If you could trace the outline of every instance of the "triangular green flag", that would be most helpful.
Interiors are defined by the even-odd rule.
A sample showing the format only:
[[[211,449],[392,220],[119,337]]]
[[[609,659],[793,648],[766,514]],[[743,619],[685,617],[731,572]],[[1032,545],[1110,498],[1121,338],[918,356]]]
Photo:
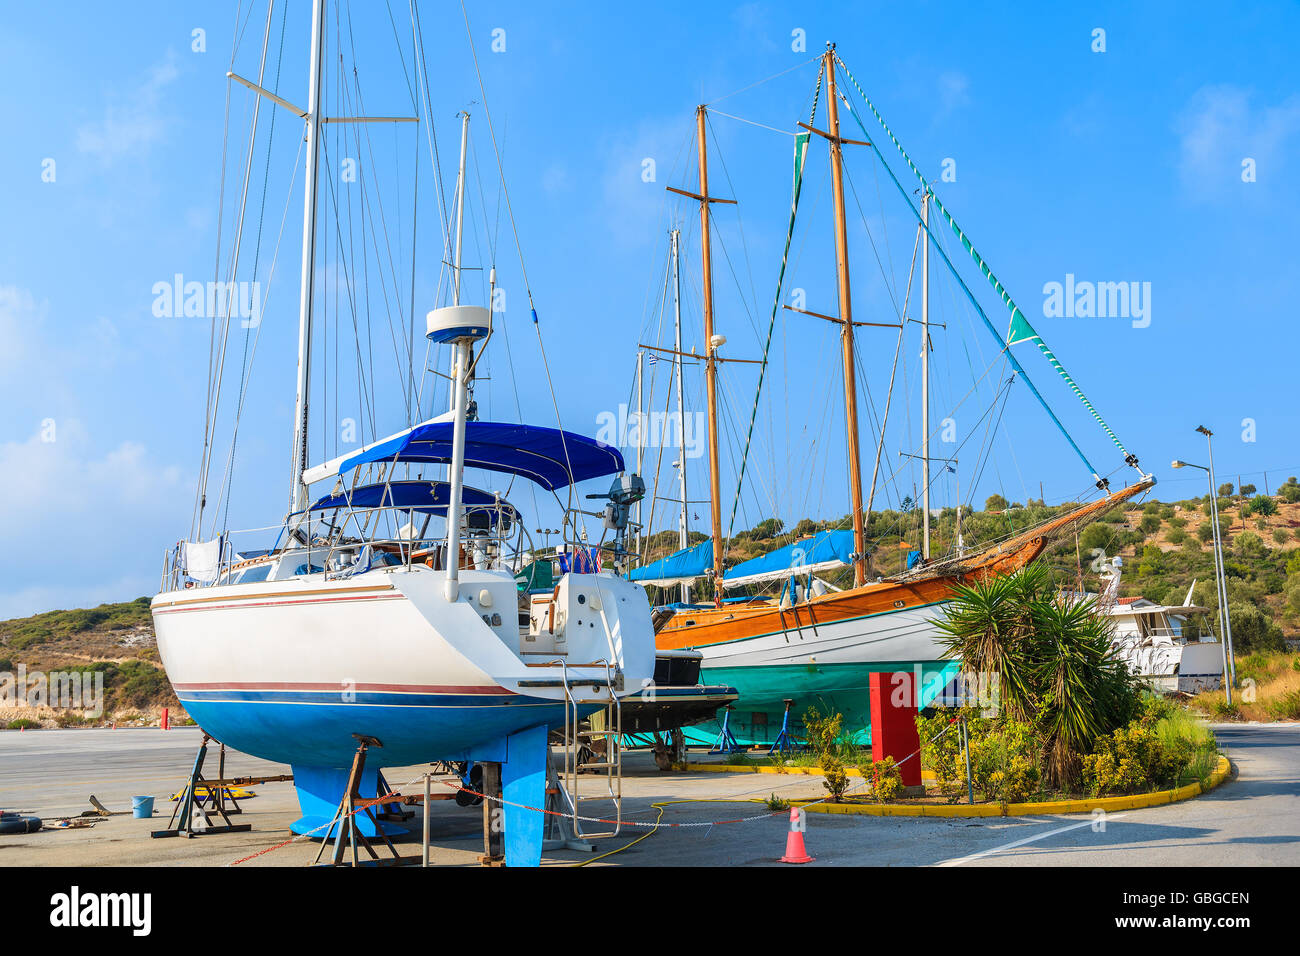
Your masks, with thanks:
[[[1015,308],[1012,313],[1011,320],[1006,338],[1006,342],[1008,347],[1023,341],[1039,339],[1039,335],[1019,309]]]

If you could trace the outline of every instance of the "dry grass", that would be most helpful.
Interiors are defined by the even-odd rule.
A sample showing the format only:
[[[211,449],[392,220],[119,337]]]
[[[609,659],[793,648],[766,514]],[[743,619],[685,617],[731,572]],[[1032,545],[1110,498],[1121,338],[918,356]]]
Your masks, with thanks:
[[[1300,656],[1293,653],[1250,654],[1236,660],[1238,681],[1242,685],[1234,695],[1234,704],[1231,710],[1226,708],[1224,691],[1207,691],[1193,697],[1192,706],[1217,719],[1236,719],[1260,721],[1300,720],[1300,670],[1297,666]]]

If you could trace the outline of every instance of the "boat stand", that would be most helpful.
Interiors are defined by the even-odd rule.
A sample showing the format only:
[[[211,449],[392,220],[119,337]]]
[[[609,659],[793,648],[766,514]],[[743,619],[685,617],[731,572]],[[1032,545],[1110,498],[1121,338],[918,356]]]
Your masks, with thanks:
[[[415,816],[415,811],[402,809],[406,802],[402,798],[393,796],[393,792],[383,775],[381,770],[377,774],[377,784],[376,797],[387,798],[380,806],[380,811],[376,815],[377,819],[392,822],[406,822]]]
[[[370,809],[396,803],[385,783],[379,795],[370,799],[359,795],[359,787],[365,764],[367,750],[370,746],[383,747],[378,738],[353,733],[358,743],[344,793],[333,819],[327,829],[314,862],[319,865],[326,846],[333,840],[334,845],[329,866],[342,866],[345,842],[351,849],[351,866],[368,865],[399,865],[413,861],[403,859],[378,823]],[[380,857],[357,825],[356,816],[360,812],[367,816],[392,855],[391,859]],[[359,860],[358,843],[365,849],[371,859],[364,861]]]
[[[802,745],[789,730],[789,718],[791,707],[793,703],[793,699],[783,699],[784,710],[781,728],[780,732],[768,752],[769,756],[779,752],[783,754],[802,749]]]
[[[738,752],[747,748],[739,744],[729,728],[729,716],[732,709],[731,705],[727,705],[724,712],[724,717],[721,730],[708,754],[729,754]]]
[[[571,815],[574,811],[571,800],[560,779],[555,767],[553,757],[548,748],[547,758],[546,811],[543,850],[568,849],[583,852],[595,852],[596,845],[582,838],[575,832]]]
[[[180,800],[173,809],[167,828],[151,832],[151,838],[177,837],[183,834],[190,838],[200,835],[240,832],[246,832],[252,829],[251,824],[232,824],[222,796],[225,782],[220,772],[218,780],[209,782],[201,774],[211,736],[204,733],[191,773]],[[224,824],[214,826],[212,813],[220,816]],[[196,797],[196,793],[201,786],[206,793],[206,797]],[[224,769],[224,744],[219,768]],[[212,798],[211,808],[204,806],[208,797]],[[234,812],[240,812],[237,804]]]

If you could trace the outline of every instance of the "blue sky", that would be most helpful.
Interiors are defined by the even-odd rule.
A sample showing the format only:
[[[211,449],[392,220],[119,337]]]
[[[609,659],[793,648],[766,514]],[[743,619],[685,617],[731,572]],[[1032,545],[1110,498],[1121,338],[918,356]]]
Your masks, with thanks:
[[[568,428],[595,433],[599,415],[629,400],[637,343],[664,340],[657,309],[669,226],[682,227],[687,348],[699,345],[698,214],[664,194],[665,184],[692,187],[694,105],[711,103],[713,192],[741,200],[716,212],[717,318],[732,357],[757,357],[766,330],[789,206],[790,131],[809,106],[817,52],[832,41],[925,174],[939,180],[945,158],[955,162],[956,182],[936,182],[938,194],[1116,433],[1161,478],[1161,498],[1201,493],[1201,473],[1171,472],[1169,459],[1205,460],[1197,423],[1214,427],[1220,480],[1275,484],[1300,471],[1293,370],[1299,281],[1292,261],[1300,177],[1300,78],[1293,54],[1300,13],[1294,4],[1099,4],[1075,11],[997,4],[664,4],[649,5],[472,3],[469,17],[561,416]],[[213,278],[218,223],[229,255],[253,96],[231,85],[225,204],[219,203],[224,115],[237,9],[230,3],[8,5],[0,27],[0,121],[9,134],[0,161],[0,463],[6,476],[0,617],[132,597],[155,590],[164,549],[189,530],[203,431],[210,321],[154,315],[155,283]],[[380,207],[394,254],[357,257],[359,211],[324,242],[318,273],[328,312],[314,420],[312,460],[345,448],[341,419],[358,405],[349,319],[335,304],[349,292],[371,320],[375,407],[357,412],[361,441],[406,425],[401,365],[413,295],[416,320],[440,300],[441,244],[426,128],[377,128],[360,161],[372,219]],[[240,426],[228,518],[230,528],[274,525],[285,509],[292,410],[301,204],[296,125],[281,113],[270,153],[255,153],[242,275],[250,275],[255,220],[263,224],[258,277],[270,290]],[[472,112],[474,167],[465,253],[471,266],[495,263],[507,298],[479,394],[485,417],[555,423],[459,7],[421,3],[429,95],[446,187],[451,188],[460,108]],[[737,528],[769,515],[831,517],[847,510],[835,330],[817,319],[781,312]],[[1078,497],[1091,479],[1020,383],[1014,385],[987,457],[962,449],[962,498]],[[862,147],[848,149],[855,319],[894,322],[915,229],[882,170]],[[385,4],[330,4],[331,31],[358,67],[367,113],[412,115],[409,13],[392,4],[402,55]],[[998,352],[936,259],[934,277],[936,418],[958,402]],[[836,311],[826,149],[814,142],[787,288],[805,289],[808,310]],[[1151,283],[1150,320],[1044,316],[1045,283],[1076,281]],[[1097,468],[1109,474],[1121,457],[1038,354],[1015,352]],[[305,101],[306,3],[273,21],[269,58],[287,100]],[[867,465],[895,344],[892,330],[859,331]],[[724,490],[728,513],[735,488],[735,449],[754,399],[753,367],[727,366]],[[884,449],[888,473],[915,444],[916,337],[912,331]],[[255,76],[267,16],[258,2],[242,27],[234,69]],[[949,234],[944,245],[999,330],[1008,315]],[[986,381],[954,415],[959,433],[975,429],[992,396]],[[465,273],[468,301],[483,301],[486,273]],[[906,471],[881,495],[886,503],[913,489]],[[690,464],[691,498],[703,495],[702,464]],[[219,427],[216,488],[231,435]],[[246,343],[237,330],[227,353],[236,368]],[[699,374],[688,373],[688,404],[699,407]],[[954,503],[956,487],[936,484],[937,505]],[[881,137],[885,158],[901,178],[907,170]],[[425,385],[425,408],[442,401],[440,386]],[[348,148],[332,140],[331,177]],[[342,206],[358,195],[331,178]],[[807,51],[792,51],[793,30],[805,31]],[[1105,52],[1093,52],[1095,28],[1105,29]]]

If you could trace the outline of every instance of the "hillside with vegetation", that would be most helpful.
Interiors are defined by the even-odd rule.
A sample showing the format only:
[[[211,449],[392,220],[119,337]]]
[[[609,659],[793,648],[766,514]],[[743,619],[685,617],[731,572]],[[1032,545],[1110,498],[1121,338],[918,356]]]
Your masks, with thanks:
[[[1125,504],[1053,546],[1044,557],[1062,586],[1097,592],[1103,562],[1117,556],[1123,559],[1120,596],[1141,596],[1161,603],[1182,604],[1194,584],[1193,603],[1217,609],[1209,496],[1167,502],[1152,500]],[[1294,476],[1271,494],[1259,494],[1254,486],[1220,486],[1218,501],[1235,649],[1240,653],[1285,649],[1285,640],[1300,637],[1300,484]],[[1046,506],[1040,499],[1017,503],[996,495],[987,498],[983,510],[963,506],[960,532],[966,550],[975,549],[1040,524],[1078,505],[1077,501]],[[875,575],[890,575],[905,569],[908,553],[920,547],[921,511],[906,499],[900,509],[872,513],[867,530]],[[729,567],[824,530],[849,527],[848,517],[822,522],[804,519],[788,530],[779,518],[769,518],[729,539],[724,564]],[[932,555],[953,551],[957,532],[957,510],[949,507],[932,516]],[[676,551],[677,531],[663,531],[646,539],[647,561]],[[848,569],[818,575],[840,588],[852,583]],[[691,544],[704,540],[705,535],[692,531]]]
[[[101,605],[95,608],[51,611],[24,618],[0,621],[0,674],[16,675],[21,664],[28,673],[80,673],[83,680],[95,681],[95,673],[103,674],[104,712],[99,718],[42,707],[0,706],[0,730],[8,726],[63,726],[106,723],[133,724],[156,724],[161,707],[169,707],[178,723],[185,719],[160,663],[147,598]]]

